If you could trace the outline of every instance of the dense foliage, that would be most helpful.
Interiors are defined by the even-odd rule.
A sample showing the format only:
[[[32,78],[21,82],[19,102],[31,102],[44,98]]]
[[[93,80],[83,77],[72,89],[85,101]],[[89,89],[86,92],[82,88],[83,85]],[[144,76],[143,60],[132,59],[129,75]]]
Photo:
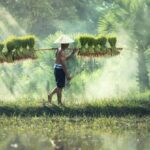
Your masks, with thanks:
[[[38,0],[5,0],[1,0],[0,5],[4,6],[7,10],[17,21],[25,31],[36,35],[42,38],[54,33],[57,31],[60,31],[68,33],[81,32],[85,32],[96,33],[97,31],[97,26],[98,18],[99,18],[101,14],[102,16],[103,8],[107,8],[110,4],[111,0],[104,1],[104,0],[71,0],[72,1],[64,0],[42,0],[44,1]]]
[[[136,50],[136,52],[138,56],[138,69],[137,78],[139,85],[140,90],[142,91],[146,90],[150,88],[149,80],[149,76],[148,74],[150,69],[146,59],[150,58],[148,54],[147,56],[149,50],[150,44],[150,32],[149,27],[150,29],[150,24],[148,18],[150,14],[150,1],[148,0],[132,0],[134,1],[126,0],[116,0],[118,1],[114,1],[114,3],[113,7],[110,7],[110,8],[103,17],[99,19],[99,24],[98,31],[101,33],[114,33],[125,34],[121,36],[125,36],[127,35],[129,36],[128,40],[129,40],[132,46],[132,49]]]
[[[121,43],[126,41],[126,35],[128,35],[128,40],[132,41],[131,46],[132,52],[136,51],[138,55],[138,68],[136,74],[136,80],[134,83],[133,87],[138,87],[143,90],[149,89],[149,60],[150,56],[149,41],[149,23],[148,19],[149,13],[149,4],[148,0],[137,1],[121,0],[113,1],[109,0],[105,1],[101,0],[78,0],[80,1],[73,0],[68,2],[68,0],[58,0],[54,1],[48,0],[41,1],[39,0],[35,1],[25,0],[27,1],[19,0],[14,1],[6,0],[1,0],[0,5],[1,9],[0,13],[4,12],[3,7],[7,12],[0,16],[1,21],[0,26],[0,38],[5,39],[6,35],[12,34],[11,29],[15,35],[28,33],[37,35],[41,39],[38,43],[41,48],[58,47],[58,45],[54,45],[53,42],[61,33],[71,33],[70,36],[75,37],[82,34],[78,32],[93,34],[88,39],[89,43],[84,45],[84,40],[82,44],[86,47],[80,50],[92,50],[92,53],[106,48],[107,47],[116,48],[121,36]],[[19,64],[15,64],[11,66],[3,65],[0,66],[1,74],[1,85],[5,85],[9,92],[13,93],[14,91],[18,91],[19,86],[19,93],[47,95],[43,92],[52,89],[55,85],[53,74],[53,67],[55,56],[55,52],[41,52],[37,55],[39,59],[33,62],[23,62]],[[77,97],[77,94],[82,93],[86,87],[85,83],[90,79],[91,72],[97,75],[98,80],[101,76],[101,73],[105,67],[107,60],[102,59],[88,58],[78,58],[74,57],[69,65],[68,63],[70,73],[76,77],[71,81],[73,86],[71,86],[66,94],[70,92],[72,97]],[[123,60],[125,55],[121,55],[120,60],[118,63],[112,61],[110,66],[112,67],[112,72],[114,72],[113,77],[116,77],[116,73],[121,74],[116,80],[120,79],[124,73],[120,70],[114,71],[113,68]],[[6,44],[1,43],[0,46],[0,52],[6,54]],[[18,28],[14,26],[16,22],[21,26],[19,27],[27,31],[24,33],[20,32]],[[92,39],[94,35],[98,34],[102,35],[104,36],[97,37],[98,42]],[[130,60],[134,59],[131,54],[127,59]],[[21,50],[26,47],[26,41],[22,46]],[[106,38],[106,36],[111,34],[116,36]],[[131,75],[131,79],[135,80],[135,74]],[[111,74],[107,71],[107,80]],[[0,57],[5,57],[5,55],[1,54]],[[73,44],[70,46],[74,47],[77,46]],[[128,69],[123,71],[128,73]],[[55,32],[60,30],[63,32]],[[17,20],[15,23],[13,19]],[[98,28],[96,27],[98,22]]]

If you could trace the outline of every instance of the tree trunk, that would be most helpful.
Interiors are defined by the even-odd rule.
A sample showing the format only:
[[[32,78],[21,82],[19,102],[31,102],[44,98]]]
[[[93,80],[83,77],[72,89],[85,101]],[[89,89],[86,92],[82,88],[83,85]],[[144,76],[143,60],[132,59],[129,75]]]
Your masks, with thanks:
[[[148,71],[145,60],[144,49],[140,46],[138,46],[138,51],[137,49],[138,55],[138,78],[140,91],[142,92],[149,89],[150,88],[149,84],[149,80]]]

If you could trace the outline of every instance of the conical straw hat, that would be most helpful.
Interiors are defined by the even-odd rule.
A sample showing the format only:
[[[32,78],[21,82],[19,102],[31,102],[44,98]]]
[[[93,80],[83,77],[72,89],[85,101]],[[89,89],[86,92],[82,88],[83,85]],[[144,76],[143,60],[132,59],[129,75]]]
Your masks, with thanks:
[[[73,43],[75,41],[73,39],[66,35],[63,35],[59,37],[54,43],[62,44]]]

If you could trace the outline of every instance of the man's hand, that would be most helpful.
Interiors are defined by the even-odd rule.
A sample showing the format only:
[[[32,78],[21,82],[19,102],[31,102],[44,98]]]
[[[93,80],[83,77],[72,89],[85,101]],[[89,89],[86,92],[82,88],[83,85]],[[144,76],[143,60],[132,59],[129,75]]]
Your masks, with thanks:
[[[68,77],[66,77],[68,81],[69,81],[73,78],[69,75],[66,76]]]
[[[75,48],[73,50],[73,54],[74,54],[80,49]]]

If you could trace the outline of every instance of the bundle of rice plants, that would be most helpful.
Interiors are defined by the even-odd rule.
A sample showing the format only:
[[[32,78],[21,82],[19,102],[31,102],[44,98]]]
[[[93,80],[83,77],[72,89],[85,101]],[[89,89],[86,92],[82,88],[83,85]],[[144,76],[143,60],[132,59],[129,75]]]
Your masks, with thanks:
[[[4,43],[0,42],[0,62],[3,62],[4,61],[4,57],[3,53]]]
[[[77,40],[79,44],[77,44],[81,46],[78,53],[80,55],[86,52],[87,43],[86,39],[86,35],[81,35],[77,37],[76,40]]]
[[[86,54],[94,52],[95,44],[95,39],[93,35],[83,35],[79,36],[78,40],[79,38],[79,42],[81,46],[81,51],[78,52],[81,53],[79,52],[83,53],[87,53]]]
[[[96,43],[94,43],[95,41],[94,37],[89,35],[90,36],[86,36],[86,40],[88,44],[88,46],[92,46]]]
[[[21,46],[22,48],[22,41],[20,37],[11,37],[7,39],[6,43],[7,53],[5,54],[8,59],[12,59],[11,58],[14,60],[21,59],[22,57]]]
[[[15,43],[13,38],[12,40],[10,39],[6,42],[7,52],[11,54],[12,52],[15,48]]]
[[[0,51],[1,53],[4,47],[4,43],[0,42]]]
[[[116,48],[117,38],[115,37],[108,37],[108,41],[111,47],[112,48]]]
[[[100,45],[100,51],[99,52],[103,54],[107,52],[107,46],[106,48],[107,38],[104,36],[97,36],[96,41],[97,39],[97,45]]]
[[[27,49],[28,45],[28,39],[27,41],[26,37],[22,37],[20,38],[21,42],[21,46],[23,49]]]
[[[35,43],[35,36],[29,35],[27,36],[25,36],[21,38],[22,46],[23,49],[22,52],[24,58],[33,58],[35,55],[35,51],[34,47]]]
[[[12,53],[14,61],[16,59],[20,59],[22,56],[21,51],[22,43],[20,38],[18,37],[14,39],[15,48]]]
[[[7,52],[5,52],[5,56],[7,60],[5,61],[9,62],[12,62],[13,61],[13,57],[12,54],[14,49],[15,51],[15,42],[14,37],[9,37],[11,38],[7,39],[6,44]]]
[[[86,39],[86,35],[82,35],[79,37],[79,41],[81,45],[81,48],[85,47],[86,43],[87,43]]]
[[[28,36],[22,36],[24,37],[20,37],[21,45],[20,54],[20,58],[25,58],[29,55],[29,51],[28,44],[29,43],[27,37]]]
[[[112,37],[108,37],[108,42],[111,48],[111,50],[110,51],[112,52],[110,52],[112,56],[113,55],[118,55],[119,53],[116,48],[117,38],[113,36],[114,37],[110,36]]]
[[[34,48],[35,42],[35,36],[31,35],[27,36],[26,40],[27,40],[29,48],[32,49]]]
[[[94,52],[95,44],[95,40],[94,36],[89,35],[89,36],[86,37],[86,40],[89,47],[88,48],[87,54],[88,53],[93,53]]]
[[[100,48],[106,48],[107,38],[103,36],[99,36],[96,38],[97,44],[98,44],[102,47]]]
[[[102,49],[100,45],[101,44],[96,44],[95,47],[94,52],[98,53],[101,52],[101,48]]]

